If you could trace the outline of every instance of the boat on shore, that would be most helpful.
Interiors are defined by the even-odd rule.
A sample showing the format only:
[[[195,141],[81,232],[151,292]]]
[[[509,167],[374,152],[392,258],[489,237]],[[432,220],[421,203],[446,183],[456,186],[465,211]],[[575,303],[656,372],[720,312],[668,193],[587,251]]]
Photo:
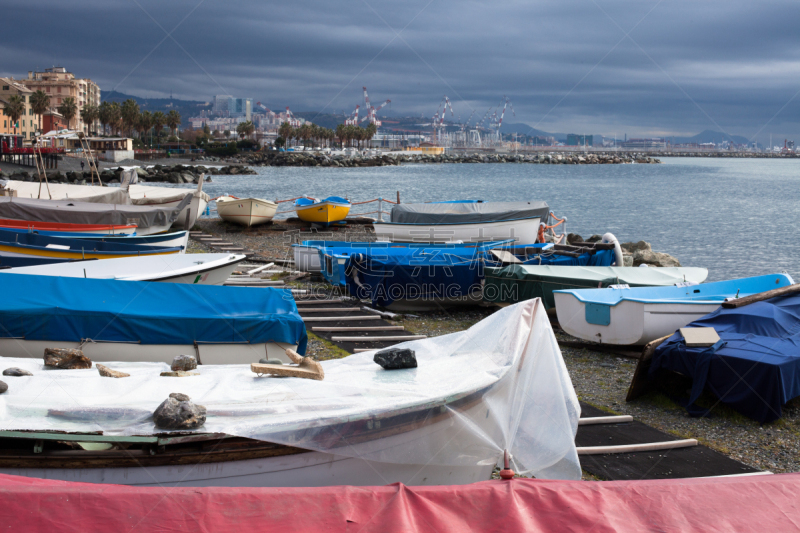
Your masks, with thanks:
[[[78,235],[82,236],[114,236],[131,235],[135,234],[137,227],[135,224],[127,225],[109,225],[46,222],[19,220],[5,219],[0,219],[0,229],[16,231],[36,231],[42,234],[54,234],[57,236],[62,236],[69,237]]]
[[[177,219],[179,215],[192,201],[192,196],[185,196],[178,206],[171,207],[126,205],[83,202],[68,200],[44,200],[2,196],[0,200],[0,219],[11,219],[29,223],[51,223],[84,224],[115,226],[127,226],[136,225],[136,235],[147,235],[166,232]]]
[[[392,209],[390,222],[377,221],[373,223],[377,239],[395,242],[424,242],[428,243],[501,241],[511,239],[518,243],[536,243],[538,238],[540,222],[547,222],[550,212],[547,202],[541,201],[505,202],[458,201],[450,202],[407,204],[397,204]]]
[[[708,277],[708,270],[704,268],[686,267],[664,267],[652,268],[636,267],[592,266],[526,265],[513,264],[497,268],[487,268],[484,297],[487,302],[499,304],[508,304],[538,297],[542,299],[546,309],[553,309],[557,305],[552,292],[562,289],[584,289],[599,288],[622,284],[632,287],[645,287],[668,286],[680,283],[702,283]]]
[[[297,199],[294,204],[297,215],[303,221],[326,226],[342,221],[346,218],[351,208],[351,204],[347,199],[335,196],[331,196],[322,200],[306,197]]]
[[[184,246],[168,247],[146,246],[131,244],[46,236],[33,233],[25,233],[11,232],[0,230],[0,266],[9,267],[22,267],[35,265],[92,259],[108,259],[179,254],[184,252]]]
[[[125,281],[148,281],[207,285],[222,285],[230,276],[238,264],[246,259],[246,255],[216,253],[206,254],[175,254],[168,256],[145,256],[113,259],[78,261],[7,269],[5,273],[79,278],[106,279]]]
[[[248,365],[197,366],[195,377],[180,378],[180,390],[208,410],[203,427],[190,433],[155,428],[152,412],[176,387],[175,379],[158,375],[170,367],[157,363],[112,363],[108,366],[131,375],[118,380],[101,377],[95,369],[61,371],[51,393],[33,396],[25,392],[53,385],[53,373],[32,359],[6,359],[4,363],[31,371],[23,389],[14,381],[2,398],[7,408],[19,416],[0,418],[0,473],[59,480],[144,486],[248,486],[271,487],[387,484],[399,482],[420,485],[463,484],[488,479],[506,449],[513,456],[517,472],[541,479],[580,479],[581,473],[574,441],[580,408],[547,317],[536,301],[505,308],[463,332],[397,345],[415,351],[419,367],[386,371],[373,361],[375,352],[358,353],[344,359],[323,361],[324,379],[257,377]],[[74,390],[81,390],[81,403],[65,400]],[[31,438],[43,443],[37,453],[32,453]]]
[[[223,220],[248,227],[266,223],[272,220],[277,210],[277,203],[267,200],[256,198],[239,198],[228,195],[216,198],[217,211],[219,215]]]
[[[718,309],[726,299],[741,298],[754,294],[793,285],[793,279],[786,273],[761,276],[702,284],[665,287],[625,287],[598,289],[558,290],[553,292],[559,324],[567,333],[581,339],[605,344],[626,345],[643,345],[662,337],[673,334],[676,330]]]
[[[90,241],[97,241],[133,245],[147,246],[163,248],[183,246],[184,250],[188,247],[189,232],[184,230],[176,232],[147,235],[126,234],[114,235],[107,235],[96,233],[78,233],[20,229],[12,229],[0,227],[0,230],[11,231],[19,233],[33,233],[45,236]]]
[[[201,365],[250,364],[264,358],[277,358],[289,363],[285,348],[298,346],[299,353],[304,353],[307,340],[306,330],[290,292],[284,289],[268,288],[259,289],[166,283],[12,274],[0,270],[0,282],[4,288],[4,297],[0,302],[0,357],[41,358],[45,348],[81,349],[92,361],[155,362],[171,363],[174,356],[186,354],[195,356]]]

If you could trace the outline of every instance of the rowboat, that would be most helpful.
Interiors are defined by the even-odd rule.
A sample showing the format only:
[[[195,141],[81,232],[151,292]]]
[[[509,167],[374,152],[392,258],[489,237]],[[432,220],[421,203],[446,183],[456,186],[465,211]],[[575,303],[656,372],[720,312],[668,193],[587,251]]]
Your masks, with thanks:
[[[244,198],[242,199],[231,196],[223,196],[216,199],[217,210],[219,215],[223,220],[249,227],[265,223],[272,220],[277,210],[277,204],[268,200],[253,198]]]
[[[582,339],[606,344],[629,345],[642,345],[675,332],[679,328],[716,310],[726,299],[742,297],[792,285],[794,280],[787,274],[773,274],[769,275],[695,285],[687,285],[667,287],[629,287],[597,289],[557,290],[553,292],[559,324],[569,334]]]
[[[190,284],[221,285],[228,279],[237,265],[245,259],[245,255],[214,253],[208,254],[174,254],[166,256],[149,256],[109,259],[101,261],[81,261],[5,269],[5,273],[49,276],[136,281],[153,281]]]
[[[202,191],[203,181],[199,181],[196,188],[191,189],[138,184],[135,169],[129,169],[123,173],[123,181],[129,180],[118,187],[113,187],[94,185],[48,184],[49,195],[45,194],[44,186],[40,195],[38,182],[25,182],[12,180],[6,181],[6,188],[17,192],[19,198],[44,198],[55,200],[74,200],[80,202],[159,207],[164,208],[177,208],[180,204],[181,210],[171,225],[176,229],[183,228],[188,230],[193,226],[197,218],[205,209],[210,198],[207,193]],[[181,204],[186,197],[192,198],[187,204]]]
[[[176,247],[184,247],[184,252],[188,244],[188,239],[189,235],[188,231],[182,231],[149,235],[138,235],[134,234],[116,235],[109,235],[90,233],[80,233],[60,232],[20,229],[16,229],[0,228],[7,231],[13,231],[19,233],[35,233],[46,236],[91,241],[98,241],[133,245],[148,246],[161,248]]]
[[[111,242],[95,241],[46,236],[33,233],[25,233],[11,232],[0,230],[0,266],[11,267],[20,267],[77,260],[96,259],[108,259],[154,255],[180,254],[184,247],[164,247],[144,246]]]
[[[28,222],[39,222],[127,226],[136,224],[136,235],[147,235],[166,232],[184,210],[193,200],[193,196],[187,196],[176,206],[163,207],[97,203],[68,200],[44,200],[2,196],[0,200],[0,219],[13,219]]]
[[[265,357],[290,361],[284,352],[287,347],[298,346],[299,353],[304,353],[307,337],[305,327],[289,290],[273,288],[224,287],[175,283],[158,283],[19,274],[0,273],[4,296],[0,301],[0,357],[36,358],[39,366],[45,348],[81,349],[92,361],[157,362],[170,363],[176,355],[193,354],[203,365],[220,365],[254,363]],[[80,268],[90,268],[89,261]]]
[[[540,222],[547,221],[550,212],[547,203],[542,201],[508,202],[491,202],[466,201],[454,202],[407,204],[396,204],[392,209],[390,222],[377,221],[373,223],[377,239],[398,242],[473,242],[496,241],[511,239],[519,243],[537,243]]]
[[[35,231],[64,234],[71,236],[77,234],[100,235],[131,235],[135,233],[137,228],[136,224],[119,226],[111,225],[59,223],[5,219],[0,219],[0,229],[14,230]]]
[[[514,264],[498,268],[487,268],[484,290],[484,300],[494,303],[513,303],[537,297],[541,298],[546,308],[551,309],[556,306],[552,291],[563,289],[600,288],[616,284],[626,284],[632,287],[668,286],[683,282],[702,283],[707,277],[708,269],[691,267],[673,267],[643,268],[600,266],[576,266],[518,265]]]
[[[340,197],[332,196],[322,200],[306,197],[295,200],[295,210],[299,218],[304,221],[324,225],[326,226],[344,220],[347,216],[351,206],[350,202],[346,199]]]
[[[9,379],[9,389],[1,398],[6,410],[18,415],[0,418],[0,473],[61,480],[144,486],[236,486],[283,487],[403,483],[411,485],[465,484],[487,479],[506,449],[513,458],[516,472],[542,479],[580,479],[581,471],[574,442],[580,408],[550,325],[537,302],[531,301],[501,310],[466,331],[397,345],[415,351],[419,367],[387,371],[373,362],[375,352],[358,353],[344,359],[322,361],[323,381],[294,378],[257,377],[246,365],[198,366],[196,376],[177,379],[158,376],[169,366],[157,363],[109,363],[110,368],[131,374],[123,379],[102,378],[94,369],[59,371],[57,381],[34,359],[4,359],[4,364],[29,370],[34,376]],[[177,388],[208,411],[203,427],[188,433],[154,428],[152,412]],[[35,453],[30,453],[32,438],[41,444]],[[172,287],[211,291],[217,287]],[[68,398],[80,390],[80,403]]]

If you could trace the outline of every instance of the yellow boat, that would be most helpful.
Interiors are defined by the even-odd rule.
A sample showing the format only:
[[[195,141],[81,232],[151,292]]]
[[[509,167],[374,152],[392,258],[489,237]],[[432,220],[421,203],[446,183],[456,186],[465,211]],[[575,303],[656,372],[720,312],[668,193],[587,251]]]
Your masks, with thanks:
[[[322,200],[311,198],[301,198],[295,201],[295,210],[299,218],[304,221],[328,226],[327,225],[344,220],[348,215],[351,205],[349,201],[340,197],[332,196]]]

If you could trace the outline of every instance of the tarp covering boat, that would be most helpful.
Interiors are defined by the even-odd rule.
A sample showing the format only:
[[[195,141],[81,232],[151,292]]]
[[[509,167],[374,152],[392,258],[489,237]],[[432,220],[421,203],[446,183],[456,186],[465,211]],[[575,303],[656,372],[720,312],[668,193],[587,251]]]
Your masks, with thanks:
[[[18,338],[26,340],[66,341],[79,342],[84,339],[109,342],[137,342],[143,344],[243,343],[281,342],[290,345],[299,344],[298,350],[304,353],[307,339],[305,327],[290,292],[284,289],[259,289],[143,282],[26,275],[0,272],[0,282],[4,296],[0,301],[0,338]]]
[[[657,348],[651,364],[651,376],[661,368],[675,371],[694,379],[689,404],[693,412],[706,411],[693,405],[705,388],[736,410],[762,423],[773,421],[781,417],[783,405],[800,394],[800,294],[771,299],[732,309],[720,308],[699,320],[690,323],[687,327],[713,327],[722,340],[713,347],[688,347],[679,331]]]
[[[48,196],[46,186],[42,185],[41,197],[47,199],[62,200],[66,199],[94,203],[107,203],[123,205],[156,205],[173,202],[179,202],[187,195],[191,197],[195,192],[195,188],[183,188],[136,184],[129,185],[127,192],[121,188],[96,185],[85,185],[50,183]],[[9,189],[17,191],[20,198],[35,198],[39,196],[39,183],[8,180],[5,186]],[[204,201],[209,202],[210,196],[200,190],[199,194]]]
[[[800,473],[726,478],[592,482],[521,479],[488,481],[460,486],[410,487],[398,483],[379,487],[265,488],[146,488],[79,483],[0,475],[0,520],[9,530],[36,533],[65,532],[96,533],[111,531],[215,531],[305,533],[311,531],[405,532],[412,531],[423,533],[509,531],[543,532],[562,531],[626,532],[659,531],[667,532],[796,531],[800,516],[796,495],[800,489]]]
[[[247,365],[201,365],[194,371],[201,375],[183,379],[157,378],[169,366],[164,363],[114,363],[109,365],[131,375],[123,379],[102,378],[95,369],[58,372],[58,376],[43,370],[41,359],[2,358],[3,368],[17,366],[31,371],[23,386],[13,386],[0,397],[0,429],[82,432],[102,431],[104,435],[144,435],[163,432],[154,427],[152,412],[177,388],[208,410],[203,432],[220,433],[384,463],[461,466],[494,465],[507,449],[512,455],[516,471],[541,478],[580,479],[581,473],[574,441],[581,410],[547,315],[536,300],[505,308],[465,331],[396,345],[415,350],[418,368],[386,371],[373,361],[375,352],[358,353],[342,359],[323,361],[324,381],[291,378],[257,377]],[[124,300],[137,309],[148,308],[153,314],[152,335],[172,334],[186,336],[196,314],[195,305],[207,310],[210,304],[192,293],[199,288],[206,297],[233,294],[213,301],[236,324],[255,299],[266,298],[267,305],[275,303],[272,297],[258,296],[271,289],[238,289],[247,295],[245,300],[228,288],[88,280],[97,289],[85,292],[115,303],[123,285],[144,293],[133,301],[129,291]],[[18,318],[33,321],[40,330],[60,328],[74,320],[39,304],[41,297],[30,296],[20,300]],[[58,292],[68,304],[71,294],[80,300],[83,290],[65,292],[76,280],[68,279],[56,284],[47,279],[40,292]],[[105,339],[130,322],[124,310],[118,318],[103,316],[109,331],[97,331]],[[398,428],[390,437],[371,437],[370,430],[380,428],[382,420],[385,428]],[[293,305],[283,301],[284,316],[297,317]],[[150,298],[154,293],[164,293],[162,302]],[[284,342],[305,342],[297,336]],[[9,285],[12,280],[0,278],[0,284]],[[36,318],[45,312],[53,318]]]
[[[133,223],[141,229],[157,226],[169,227],[177,218],[180,212],[192,202],[192,195],[186,195],[178,206],[172,207],[142,206],[84,202],[68,200],[44,200],[13,197],[0,197],[0,218],[34,221],[87,224],[102,224],[125,225]]]
[[[706,279],[708,272],[705,268],[679,267],[640,268],[583,265],[579,266],[549,265],[511,265],[501,268],[487,268],[484,298],[488,301],[499,303],[511,303],[538,297],[543,299],[548,310],[555,307],[553,290],[607,287],[614,284],[626,284],[631,287],[668,286],[683,282],[700,283]],[[597,257],[599,253],[591,257]]]
[[[523,201],[519,202],[463,202],[399,204],[392,207],[391,218],[391,223],[428,224],[448,224],[505,221],[533,218],[547,219],[550,209],[547,203],[543,201]]]

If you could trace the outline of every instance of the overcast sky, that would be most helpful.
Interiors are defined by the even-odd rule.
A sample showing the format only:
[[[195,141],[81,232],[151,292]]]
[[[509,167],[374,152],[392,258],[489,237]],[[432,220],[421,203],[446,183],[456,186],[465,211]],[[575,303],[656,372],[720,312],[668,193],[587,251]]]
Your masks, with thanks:
[[[22,77],[29,71],[57,65],[96,81],[102,88],[136,95],[208,100],[217,93],[252,98],[274,109],[290,105],[294,111],[350,111],[363,100],[360,88],[366,84],[373,102],[392,99],[392,113],[433,116],[444,94],[451,99],[455,113],[465,120],[475,110],[473,122],[508,95],[517,114],[504,120],[525,123],[546,131],[641,135],[690,135],[708,128],[767,142],[770,132],[778,137],[800,133],[800,58],[798,48],[800,1],[576,0],[541,2],[487,2],[436,0],[303,1],[137,0],[3,0],[0,75]]]

